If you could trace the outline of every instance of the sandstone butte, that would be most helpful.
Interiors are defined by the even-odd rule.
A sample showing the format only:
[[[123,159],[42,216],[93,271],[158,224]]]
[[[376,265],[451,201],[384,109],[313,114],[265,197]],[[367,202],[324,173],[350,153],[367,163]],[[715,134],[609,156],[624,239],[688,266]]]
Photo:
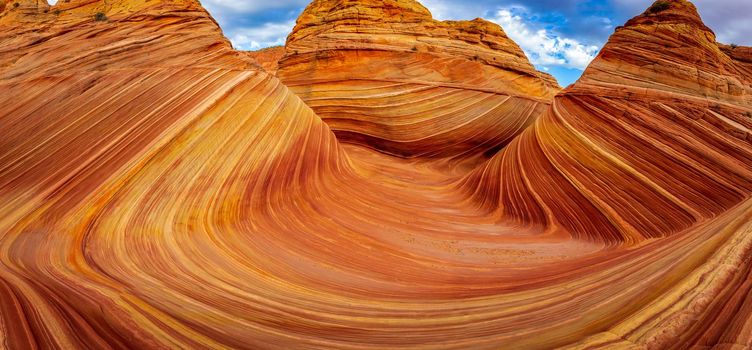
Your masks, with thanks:
[[[279,62],[278,77],[323,119],[342,142],[361,144],[386,153],[406,158],[446,158],[453,168],[472,166],[495,153],[543,113],[553,97],[560,89],[553,77],[537,71],[529,62],[522,51],[496,24],[480,19],[469,21],[435,21],[425,7],[413,0],[315,0],[305,9],[288,38],[284,57]]]
[[[52,6],[37,0],[0,1],[0,348],[186,349],[223,348],[272,349],[749,349],[752,339],[752,49],[719,44],[689,1],[673,0],[662,11],[649,10],[619,27],[578,82],[560,92],[553,79],[536,71],[499,27],[483,21],[437,22],[416,1],[318,0],[309,5],[289,37],[276,77],[268,72],[276,58],[233,50],[210,15],[195,0],[72,0]]]

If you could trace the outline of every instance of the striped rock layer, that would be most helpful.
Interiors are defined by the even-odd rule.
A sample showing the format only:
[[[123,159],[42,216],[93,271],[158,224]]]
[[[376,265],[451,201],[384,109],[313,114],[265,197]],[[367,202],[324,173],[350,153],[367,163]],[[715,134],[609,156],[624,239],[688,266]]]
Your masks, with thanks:
[[[463,94],[473,85],[492,99],[504,92],[512,99],[539,94],[540,118],[469,173],[446,167],[468,165],[438,157],[396,157],[374,142],[355,142],[320,119],[313,89],[282,84],[297,59],[305,72],[304,40],[295,55],[295,37],[318,17],[302,16],[281,63],[281,80],[260,69],[255,56],[234,51],[210,16],[195,1],[71,1],[52,6],[28,0],[16,6],[0,0],[0,316],[0,348],[188,349],[501,349],[744,349],[752,346],[752,161],[750,84],[752,59],[749,48],[720,45],[688,1],[673,0],[666,9],[640,15],[618,30],[579,82],[552,99],[544,79],[531,70],[527,78],[504,81],[489,70],[451,85],[438,73],[430,89],[451,88],[444,95]],[[361,63],[402,82],[365,83],[356,90],[394,94],[416,83],[360,50]],[[413,3],[384,1],[389,13],[414,24],[427,13]],[[444,130],[448,139],[465,139],[482,128]],[[485,102],[472,102],[457,113],[484,115]],[[330,81],[326,93],[339,100],[338,89],[353,88]],[[373,96],[360,98],[363,107],[386,108]],[[353,11],[351,1],[339,1],[335,11]],[[425,92],[422,98],[443,104],[442,96]],[[471,152],[453,152],[454,159],[476,158]],[[367,17],[370,1],[353,9]],[[515,117],[514,111],[491,118],[497,122]],[[409,49],[394,59],[415,60]],[[325,65],[328,55],[311,51]],[[432,22],[449,33],[450,23]],[[508,57],[507,67],[525,65]],[[327,2],[315,1],[307,12]],[[414,146],[428,150],[430,142]]]
[[[663,11],[649,10],[618,29],[575,85],[556,97],[548,112],[504,150],[465,179],[463,186],[479,204],[517,221],[565,228],[577,237],[595,241],[636,243],[645,239],[669,236],[720,214],[748,198],[752,189],[749,145],[752,140],[752,66],[742,58],[749,48],[734,49],[716,43],[714,33],[703,24],[694,6],[687,1],[674,1]],[[589,217],[589,223],[583,223],[579,217]],[[520,197],[528,204],[520,207]],[[489,177],[489,171],[500,175]]]
[[[267,72],[271,74],[276,74],[278,68],[278,64],[280,60],[285,54],[285,50],[284,46],[276,46],[274,47],[266,48],[256,51],[246,52],[257,64]]]
[[[330,126],[341,141],[367,146],[385,153],[408,158],[457,158],[465,161],[492,155],[544,112],[551,98],[560,89],[552,76],[536,71],[522,51],[497,25],[481,19],[469,21],[435,21],[427,9],[414,0],[315,0],[305,9],[287,40],[286,54],[279,64],[279,78],[305,101]]]

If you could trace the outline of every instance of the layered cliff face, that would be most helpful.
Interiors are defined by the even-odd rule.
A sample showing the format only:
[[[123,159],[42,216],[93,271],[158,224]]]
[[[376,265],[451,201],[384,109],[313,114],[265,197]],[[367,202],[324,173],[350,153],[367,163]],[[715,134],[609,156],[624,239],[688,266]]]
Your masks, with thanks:
[[[0,20],[0,287],[0,345],[9,348],[132,348],[480,349],[747,348],[752,346],[752,183],[749,87],[750,48],[718,45],[689,2],[676,0],[660,12],[649,11],[620,28],[581,80],[550,102],[534,102],[543,115],[493,157],[467,174],[446,168],[479,157],[472,151],[453,153],[453,161],[430,157],[414,160],[391,156],[371,142],[342,145],[318,115],[290,90],[301,91],[307,102],[344,99],[351,86],[323,78],[328,90],[290,88],[260,68],[265,56],[233,51],[210,16],[196,2],[164,1],[139,2],[70,2],[48,8],[35,2],[2,9]],[[385,66],[382,73],[404,81],[385,82],[376,89],[368,79],[356,90],[387,97],[414,85],[401,104],[423,103],[454,107],[473,86],[490,101],[505,93],[513,102],[511,82],[491,77],[522,63],[509,54],[508,61],[450,87],[441,73],[427,83],[398,75],[419,71],[415,65],[399,74]],[[428,12],[414,2],[384,0],[374,11],[401,30],[422,23]],[[340,1],[328,11],[318,10],[329,2],[316,1],[304,13],[290,42],[308,42],[297,34],[316,29],[323,12],[350,19],[353,1]],[[315,50],[310,55],[351,55],[380,68],[382,52]],[[464,51],[464,44],[449,44],[452,23],[432,22],[442,35],[425,36]],[[354,97],[360,108],[386,109],[381,98]],[[499,127],[466,137],[498,140],[509,131]],[[484,103],[470,103],[466,116],[479,119],[488,114]],[[662,50],[650,33],[681,40]],[[424,115],[442,123],[449,114],[433,111]],[[530,75],[529,99],[541,79]],[[435,62],[460,56],[432,53]],[[355,6],[361,17],[377,16]],[[697,80],[681,72],[696,70]],[[447,87],[444,96],[430,90]]]
[[[741,226],[712,227],[720,218],[732,216],[740,208],[749,214],[749,199],[752,192],[752,133],[752,105],[750,98],[749,48],[718,45],[712,32],[703,24],[694,6],[685,0],[661,1],[617,30],[577,84],[557,96],[548,112],[509,146],[458,184],[472,196],[474,203],[516,223],[547,226],[545,232],[568,231],[575,239],[592,241],[614,247],[650,245],[658,237],[678,251],[688,249],[675,262],[692,266],[681,270],[672,291],[627,318],[575,344],[572,348],[604,348],[642,346],[659,349],[692,347],[745,348],[751,345],[749,326],[750,251],[748,214],[740,215]],[[660,256],[645,252],[641,260],[657,268]],[[713,252],[711,258],[701,252]]]
[[[271,74],[276,74],[278,67],[278,62],[281,60],[285,53],[285,48],[282,46],[277,46],[275,47],[267,48],[256,51],[247,52],[250,58],[254,59],[265,71]]]
[[[265,206],[294,187],[305,188],[313,177],[343,177],[347,168],[333,134],[309,108],[274,77],[257,69],[244,53],[235,52],[207,12],[194,1],[103,2],[74,0],[55,6],[6,6],[0,18],[0,233],[0,348],[93,348],[97,349],[208,348],[239,346],[242,337],[229,342],[201,334],[197,312],[217,328],[228,319],[193,303],[203,298],[195,287],[224,284],[214,268],[233,269],[228,261],[211,261],[226,243],[210,243],[213,229],[230,222],[242,211]],[[245,343],[252,348],[264,343],[261,336],[249,332]],[[197,263],[215,271],[204,275]],[[237,312],[253,315],[247,308]],[[181,312],[168,311],[177,305]]]
[[[672,1],[661,11],[649,10],[619,28],[578,82],[558,96],[548,113],[491,162],[468,177],[466,184],[481,204],[517,220],[565,227],[579,237],[606,242],[639,242],[648,238],[665,236],[680,231],[719,214],[748,198],[752,187],[752,174],[749,167],[752,120],[749,116],[752,103],[749,99],[750,77],[748,68],[731,57],[716,44],[714,35],[702,22],[694,6],[687,1]],[[515,177],[503,176],[509,173],[522,174],[540,174],[524,182]],[[521,195],[531,204],[521,210],[516,202]],[[556,193],[535,194],[539,188],[557,188]],[[500,179],[487,176],[488,171],[500,173],[501,185],[495,183]],[[576,217],[591,218],[585,225]]]
[[[36,5],[7,6],[0,17],[0,24],[5,28],[0,34],[0,42],[4,43],[0,53],[0,78],[7,79],[54,75],[62,72],[68,74],[79,71],[103,71],[121,68],[186,67],[221,67],[239,69],[250,69],[253,63],[242,54],[234,51],[213,20],[197,1],[188,0],[174,1],[146,1],[142,2],[122,1],[70,0],[61,2],[56,6]]]
[[[609,84],[615,83],[636,88],[647,88],[661,92],[692,95],[698,97],[705,97],[745,105],[752,104],[752,91],[748,64],[743,64],[745,48],[732,49],[717,43],[714,33],[702,21],[694,5],[688,2],[673,2],[666,8],[660,7],[652,7],[643,14],[631,20],[623,27],[619,28],[599,55],[599,59],[589,66],[580,85],[594,85],[607,89]]]
[[[307,102],[333,129],[341,141],[365,145],[386,153],[409,158],[476,157],[495,152],[539,116],[559,87],[552,77],[535,70],[518,46],[510,40],[499,26],[484,20],[440,22],[432,19],[430,12],[414,0],[366,1],[316,0],[307,7],[288,38],[285,57],[280,61],[279,78]]]

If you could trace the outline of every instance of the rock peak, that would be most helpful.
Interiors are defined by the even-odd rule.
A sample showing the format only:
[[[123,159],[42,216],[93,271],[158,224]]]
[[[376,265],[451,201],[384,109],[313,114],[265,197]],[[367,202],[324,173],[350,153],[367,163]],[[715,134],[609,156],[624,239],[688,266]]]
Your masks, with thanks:
[[[354,12],[366,18],[370,16],[378,15],[381,20],[388,21],[399,21],[401,22],[413,20],[428,19],[432,18],[430,11],[418,2],[414,0],[315,0],[307,6],[299,20],[303,20],[311,18],[305,15],[321,18],[321,17],[336,18]]]
[[[592,88],[592,84],[599,85],[602,90],[604,83],[612,84],[617,81],[621,84],[662,90],[677,93],[696,94],[700,93],[704,96],[723,100],[749,103],[752,102],[752,91],[746,74],[740,74],[739,62],[744,62],[744,55],[729,48],[725,49],[717,43],[714,32],[704,24],[696,8],[691,2],[683,0],[670,0],[668,1],[657,1],[643,13],[632,19],[614,33],[596,58],[587,69],[578,83],[579,88]]]
[[[306,29],[310,27],[320,27],[320,23],[358,23],[364,21],[370,21],[386,23],[414,23],[433,19],[429,10],[416,1],[412,0],[313,0],[298,18],[295,26],[287,41],[295,40],[295,33],[309,34]]]
[[[539,97],[552,97],[559,89],[558,84],[534,68],[518,45],[510,39],[499,25],[480,18],[458,21],[439,21],[434,19],[429,10],[415,0],[314,0],[302,13],[287,40],[287,54],[285,58],[289,64],[293,56],[318,52],[320,62],[324,52],[343,51],[380,51],[407,54],[442,55],[516,72],[544,82],[537,93]],[[436,74],[424,73],[425,78],[430,81],[439,78]],[[459,80],[472,80],[469,76]],[[455,82],[459,77],[455,76],[451,80]]]
[[[625,27],[660,24],[667,25],[686,25],[698,28],[706,32],[713,33],[711,29],[705,25],[695,5],[689,1],[683,0],[657,0],[641,14],[627,22]]]
[[[207,66],[234,69],[244,69],[252,67],[252,59],[234,50],[215,21],[200,5],[197,0],[152,0],[148,1],[112,0],[79,0],[61,1],[51,7],[43,0],[19,0],[10,4],[5,2],[4,11],[0,17],[0,42],[14,48],[0,53],[0,79],[9,79],[17,77],[47,76],[84,71],[99,71],[118,68],[137,69],[151,69],[157,64],[161,67]],[[71,53],[73,46],[77,57]]]
[[[162,13],[174,10],[204,11],[198,0],[153,0],[145,1],[123,0],[79,0],[59,1],[54,5],[50,6],[46,0],[0,0],[0,24],[11,24],[15,22],[35,22],[39,23],[53,21],[63,17],[69,20],[75,17],[90,17],[96,14],[101,13],[108,17],[113,15],[134,13],[149,8],[154,8],[156,13]]]

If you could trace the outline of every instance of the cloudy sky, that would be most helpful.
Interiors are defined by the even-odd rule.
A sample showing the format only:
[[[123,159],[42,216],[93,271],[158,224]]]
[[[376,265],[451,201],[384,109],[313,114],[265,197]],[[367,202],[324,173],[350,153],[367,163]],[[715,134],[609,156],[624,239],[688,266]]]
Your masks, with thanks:
[[[518,43],[537,67],[551,73],[565,86],[575,81],[616,27],[646,9],[653,1],[647,0],[418,0],[430,10],[436,19],[470,19],[481,17],[500,24],[511,38]],[[296,19],[311,0],[202,0],[203,4],[217,20],[236,48],[248,50],[283,44]],[[705,22],[716,32],[719,42],[752,45],[752,21],[748,18],[752,10],[752,0],[694,0]]]

